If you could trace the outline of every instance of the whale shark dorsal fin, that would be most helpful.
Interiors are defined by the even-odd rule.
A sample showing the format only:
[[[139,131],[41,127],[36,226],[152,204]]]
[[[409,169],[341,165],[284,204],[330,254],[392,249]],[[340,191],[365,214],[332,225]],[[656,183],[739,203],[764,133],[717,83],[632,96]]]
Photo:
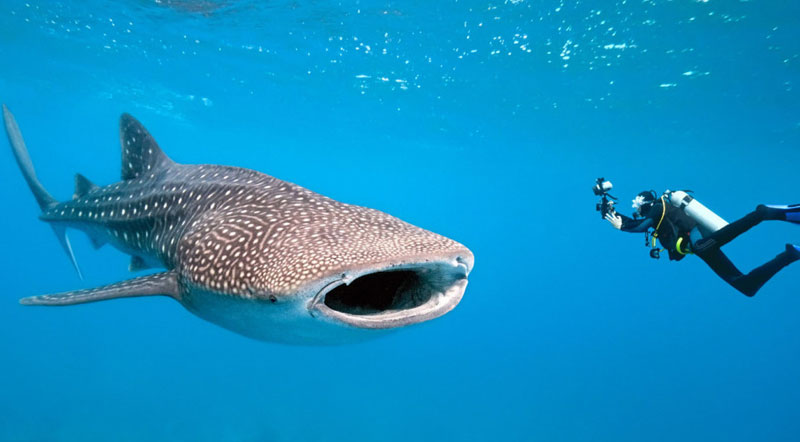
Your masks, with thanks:
[[[48,295],[35,296],[21,299],[20,303],[24,305],[72,305],[126,297],[156,296],[161,295],[180,299],[180,291],[176,271],[169,271],[132,279],[104,286],[93,288]]]
[[[95,184],[81,174],[75,174],[75,188],[73,196],[73,199],[77,199],[81,198],[90,192],[98,188]]]
[[[120,137],[122,152],[122,180],[129,180],[138,178],[142,175],[155,172],[174,163],[162,151],[154,139],[141,123],[125,112],[120,118]]]

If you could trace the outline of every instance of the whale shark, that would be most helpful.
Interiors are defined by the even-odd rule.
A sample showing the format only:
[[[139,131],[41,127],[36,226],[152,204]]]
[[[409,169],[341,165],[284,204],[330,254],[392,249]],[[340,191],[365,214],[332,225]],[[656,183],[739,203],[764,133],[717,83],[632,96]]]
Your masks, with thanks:
[[[39,218],[52,228],[80,277],[80,272],[66,229],[82,230],[97,248],[107,244],[131,256],[130,271],[163,270],[99,287],[22,298],[21,305],[62,306],[129,297],[168,296],[197,316],[232,331],[258,340],[295,344],[339,344],[367,339],[396,329],[434,319],[452,310],[463,297],[475,256],[464,245],[374,209],[339,202],[292,183],[252,170],[230,166],[177,164],[165,154],[145,127],[128,113],[120,117],[121,181],[100,187],[78,173],[73,198],[59,202],[40,184],[17,122],[7,107],[3,105],[4,124],[15,159],[41,210]]]

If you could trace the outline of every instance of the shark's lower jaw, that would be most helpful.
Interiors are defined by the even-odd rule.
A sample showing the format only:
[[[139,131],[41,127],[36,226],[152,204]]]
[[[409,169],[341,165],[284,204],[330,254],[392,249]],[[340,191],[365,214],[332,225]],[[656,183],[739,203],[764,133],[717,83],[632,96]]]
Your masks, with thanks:
[[[321,315],[331,320],[359,328],[374,329],[387,329],[405,326],[429,320],[445,314],[454,308],[461,299],[467,284],[467,277],[472,263],[457,257],[455,261],[435,262],[427,262],[397,265],[381,269],[366,270],[353,275],[347,275],[322,289],[308,307],[314,316]]]

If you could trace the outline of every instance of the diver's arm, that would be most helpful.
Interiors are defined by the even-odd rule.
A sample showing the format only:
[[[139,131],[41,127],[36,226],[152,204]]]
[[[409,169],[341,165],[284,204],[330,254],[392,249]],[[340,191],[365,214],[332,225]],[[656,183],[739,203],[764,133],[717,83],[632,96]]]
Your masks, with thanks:
[[[630,218],[624,215],[620,215],[624,221],[620,230],[627,232],[645,232],[654,225],[654,221],[652,218],[648,217],[637,219]]]
[[[649,218],[634,219],[618,213],[616,212],[610,212],[606,214],[605,219],[617,229],[627,232],[644,232],[653,226],[653,220]]]

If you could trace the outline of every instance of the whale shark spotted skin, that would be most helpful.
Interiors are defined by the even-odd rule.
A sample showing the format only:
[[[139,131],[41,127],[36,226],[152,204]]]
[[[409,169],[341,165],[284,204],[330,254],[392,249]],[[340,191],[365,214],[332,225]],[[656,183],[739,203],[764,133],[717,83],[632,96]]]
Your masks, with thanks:
[[[65,229],[83,230],[97,248],[107,243],[131,256],[131,271],[162,267],[165,271],[95,288],[23,298],[21,304],[61,306],[118,298],[159,295],[172,297],[195,315],[243,335],[262,340],[302,344],[342,343],[372,337],[388,330],[433,319],[453,309],[463,296],[474,257],[464,245],[373,209],[338,202],[294,184],[251,170],[229,166],[177,164],[166,156],[146,129],[128,113],[121,116],[122,182],[100,187],[77,174],[73,200],[57,202],[39,182],[13,114],[3,105],[4,123],[15,158],[42,211],[40,218],[51,226],[80,275]]]

